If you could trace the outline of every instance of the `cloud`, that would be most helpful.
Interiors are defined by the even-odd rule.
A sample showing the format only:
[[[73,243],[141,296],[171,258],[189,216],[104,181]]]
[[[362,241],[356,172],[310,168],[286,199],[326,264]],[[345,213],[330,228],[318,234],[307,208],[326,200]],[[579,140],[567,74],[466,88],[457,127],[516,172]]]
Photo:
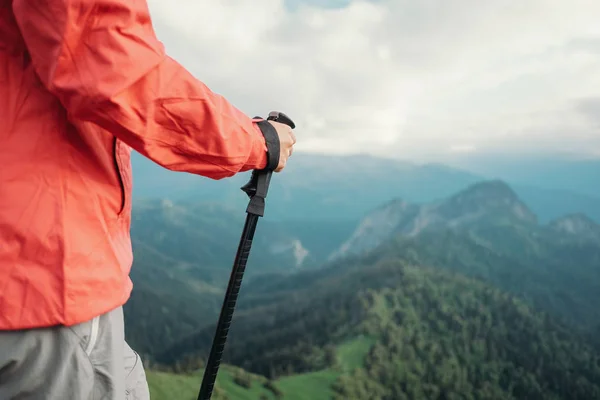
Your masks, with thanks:
[[[265,114],[272,109],[284,110],[297,121],[298,150],[340,153],[362,152],[404,158],[424,159],[456,152],[456,143],[468,143],[470,151],[506,151],[598,153],[600,146],[599,126],[580,109],[585,99],[596,97],[600,83],[600,2],[593,0],[531,0],[524,2],[457,0],[329,1],[330,7],[321,7],[317,1],[286,3],[282,0],[227,0],[213,1],[181,0],[169,3],[162,0],[150,0],[149,4],[157,33],[171,55],[215,91],[220,93],[249,115]]]

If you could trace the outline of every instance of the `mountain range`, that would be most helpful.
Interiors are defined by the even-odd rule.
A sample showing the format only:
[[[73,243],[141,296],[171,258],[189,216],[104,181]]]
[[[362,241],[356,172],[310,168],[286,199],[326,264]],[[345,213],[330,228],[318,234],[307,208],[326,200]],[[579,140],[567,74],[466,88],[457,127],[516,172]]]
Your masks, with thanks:
[[[473,171],[486,179],[501,179],[509,183],[514,187],[526,185],[547,189],[561,189],[565,191],[591,196],[596,198],[600,197],[599,177],[600,169],[600,158],[586,158],[555,154],[551,155],[537,154],[481,154],[473,153],[468,155],[463,155],[447,161],[448,165],[458,168]]]
[[[485,180],[501,179],[509,184],[518,195],[536,214],[541,221],[548,221],[566,214],[580,212],[600,223],[600,160],[584,164],[579,162],[555,161],[539,162],[532,166],[524,161],[500,164],[501,168],[481,168],[485,173],[474,172],[438,164],[419,164],[364,155],[337,156],[312,154],[297,152],[283,173],[274,175],[269,191],[268,204],[264,219],[275,221],[301,220],[308,221],[356,221],[375,208],[393,198],[401,198],[409,202],[423,203],[446,198],[471,184]],[[185,173],[171,172],[134,153],[132,159],[134,178],[134,200],[162,197],[175,201],[210,202],[229,206],[241,213],[247,201],[240,188],[249,178],[249,173],[241,173],[227,179],[215,181]],[[521,179],[517,172],[520,164],[524,165]],[[552,185],[555,176],[557,184]]]
[[[358,254],[368,254],[373,261],[388,257],[405,257],[416,263],[448,268],[486,281],[531,301],[535,305],[578,326],[594,327],[600,323],[600,315],[592,304],[600,298],[600,246],[599,225],[583,214],[570,214],[541,225],[536,216],[503,181],[486,181],[471,186],[445,200],[421,205],[411,204],[399,200],[393,201],[376,210],[362,221],[352,235],[335,253],[336,257]]]
[[[600,225],[578,209],[544,221],[515,188],[500,180],[476,180],[447,195],[422,201],[391,196],[360,216],[358,205],[353,218],[303,219],[299,214],[293,223],[275,217],[260,222],[227,348],[220,396],[241,399],[283,398],[288,399],[419,399],[424,398],[521,399],[600,399],[600,346],[594,335],[600,325],[600,315],[595,306],[600,298]],[[142,352],[152,370],[191,371],[202,367],[214,330],[214,325],[243,219],[233,203],[211,204],[165,200],[144,202],[136,210],[133,229],[135,259],[133,271],[134,291],[126,310],[129,341]],[[150,371],[151,383],[171,377]],[[271,237],[281,241],[274,247]]]

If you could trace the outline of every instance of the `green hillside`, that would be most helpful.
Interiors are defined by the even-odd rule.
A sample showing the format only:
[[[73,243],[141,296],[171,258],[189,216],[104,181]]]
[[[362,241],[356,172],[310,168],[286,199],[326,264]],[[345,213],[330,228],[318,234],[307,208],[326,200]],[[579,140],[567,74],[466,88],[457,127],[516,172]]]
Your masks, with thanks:
[[[364,368],[337,382],[340,399],[575,399],[600,398],[600,388],[598,379],[600,375],[599,354],[568,329],[545,314],[537,312],[517,299],[485,284],[464,277],[412,267],[402,269],[403,286],[386,288],[378,292],[371,292],[364,298],[371,312],[364,325],[365,332],[378,335],[379,339],[368,355]],[[397,267],[392,262],[381,265],[389,277]]]
[[[552,399],[600,399],[600,344],[592,335],[600,325],[600,314],[594,306],[600,299],[600,246],[597,223],[581,215],[568,215],[548,225],[538,223],[536,217],[504,183],[495,181],[470,187],[446,199],[422,206],[395,200],[367,216],[345,243],[365,251],[345,254],[318,268],[296,268],[283,273],[281,266],[251,274],[245,280],[226,348],[223,373],[219,379],[220,396],[231,399],[274,399],[277,392],[284,399],[376,400],[431,399],[439,400]],[[141,347],[150,367],[149,378],[155,398],[176,398],[168,393],[180,390],[177,398],[196,397],[200,382],[197,370],[208,354],[224,286],[216,280],[202,280],[202,267],[181,259],[167,246],[154,250],[152,232],[135,244],[139,253],[136,289],[127,309],[128,336]],[[299,222],[296,228],[310,242],[310,227]],[[288,234],[282,226],[276,233],[278,238]],[[322,253],[336,241],[323,243]],[[207,251],[200,246],[190,254]],[[343,224],[334,228],[341,235]],[[369,233],[378,231],[377,241]]]
[[[213,399],[246,400],[284,399],[289,400],[328,400],[334,397],[333,385],[342,374],[349,373],[362,366],[366,355],[372,345],[373,341],[366,337],[359,337],[341,344],[335,349],[337,364],[334,368],[282,377],[278,379],[271,381],[264,377],[249,373],[239,368],[228,365],[221,366]],[[188,399],[196,400],[202,377],[202,369],[185,374],[176,374],[167,372],[147,371],[152,400]]]
[[[290,301],[268,310],[249,311],[239,316],[230,334],[226,361],[275,380],[283,387],[312,391],[313,385],[299,384],[299,374],[330,370],[339,373],[331,387],[338,399],[375,399],[379,400],[444,398],[491,399],[600,399],[600,375],[599,354],[578,335],[548,315],[535,310],[516,298],[479,281],[445,271],[415,266],[396,260],[352,269],[343,275],[318,282],[302,291],[290,294]],[[161,360],[174,362],[180,356],[204,358],[208,335],[199,334],[179,343],[164,354]],[[340,350],[340,343],[352,343],[349,348],[368,349],[364,363],[349,351]],[[367,338],[373,342],[355,342]],[[348,364],[362,368],[348,368]]]
[[[131,275],[134,285],[133,293],[125,308],[128,341],[141,353],[148,357],[172,344],[177,340],[215,321],[219,311],[244,221],[244,213],[234,213],[223,206],[206,204],[174,203],[166,201],[148,201],[139,204],[133,214],[132,229],[134,260]],[[268,221],[260,221],[244,281],[247,285],[254,280],[267,280],[272,276],[288,275],[304,268],[314,268],[324,261],[331,251],[345,240],[356,222],[343,221],[325,221],[291,220],[284,223]],[[296,252],[303,250],[308,253],[303,259],[303,266],[296,266]]]
[[[600,311],[595,305],[600,299],[600,242],[564,238],[533,229],[525,229],[520,225],[482,226],[463,232],[445,230],[425,232],[414,238],[399,236],[367,255],[370,262],[402,256],[412,262],[448,269],[489,282],[568,322],[574,327],[588,329],[600,323]]]
[[[223,366],[220,371],[217,381],[216,389],[213,393],[213,399],[218,400],[231,400],[235,399],[244,400],[253,400],[276,399],[275,394],[264,386],[267,380],[257,376],[251,375],[230,366]],[[202,376],[202,370],[193,373],[185,374],[177,374],[161,372],[148,371],[147,376],[152,400],[196,400],[197,398]],[[236,377],[240,375],[240,371],[244,375],[244,380],[240,379],[240,383],[236,383]]]
[[[135,257],[131,273],[134,286],[132,295],[124,307],[127,340],[137,351],[147,357],[184,336],[198,330],[216,318],[222,299],[222,290],[188,273],[188,267],[186,263],[168,257],[135,240],[133,244]]]

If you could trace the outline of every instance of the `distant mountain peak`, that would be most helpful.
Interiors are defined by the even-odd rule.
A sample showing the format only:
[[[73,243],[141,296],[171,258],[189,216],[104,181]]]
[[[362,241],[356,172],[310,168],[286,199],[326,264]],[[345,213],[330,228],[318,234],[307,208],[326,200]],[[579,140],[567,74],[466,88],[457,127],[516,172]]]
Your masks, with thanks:
[[[391,237],[400,234],[407,236],[415,236],[426,230],[434,228],[447,229],[452,229],[471,226],[482,223],[496,223],[496,221],[509,221],[528,224],[537,224],[537,217],[519,198],[509,185],[500,180],[490,180],[476,183],[448,198],[437,202],[420,205],[408,202],[398,198],[388,202],[374,210],[363,219],[351,237],[332,255],[330,259],[336,258],[342,255],[355,254],[373,249]]]
[[[488,180],[475,183],[451,197],[451,198],[462,198],[469,197],[481,199],[487,199],[491,198],[498,199],[509,199],[515,201],[520,201],[514,190],[505,182],[498,179]]]
[[[537,219],[536,215],[522,202],[515,192],[508,184],[501,180],[487,180],[470,185],[462,191],[439,203],[437,210],[443,217],[451,219],[484,214],[500,214],[513,217],[523,222],[536,223]]]

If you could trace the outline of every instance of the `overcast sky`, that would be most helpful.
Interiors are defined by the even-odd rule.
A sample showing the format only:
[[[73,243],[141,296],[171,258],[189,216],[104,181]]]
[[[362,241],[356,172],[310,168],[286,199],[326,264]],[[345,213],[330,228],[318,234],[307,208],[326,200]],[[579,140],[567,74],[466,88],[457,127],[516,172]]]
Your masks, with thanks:
[[[157,34],[170,55],[187,67],[195,76],[249,115],[265,114],[272,109],[284,110],[297,122],[298,150],[343,153],[365,152],[405,159],[444,161],[445,157],[467,152],[527,152],[544,153],[567,152],[600,156],[600,0],[453,0],[333,1],[229,0],[148,0]]]

